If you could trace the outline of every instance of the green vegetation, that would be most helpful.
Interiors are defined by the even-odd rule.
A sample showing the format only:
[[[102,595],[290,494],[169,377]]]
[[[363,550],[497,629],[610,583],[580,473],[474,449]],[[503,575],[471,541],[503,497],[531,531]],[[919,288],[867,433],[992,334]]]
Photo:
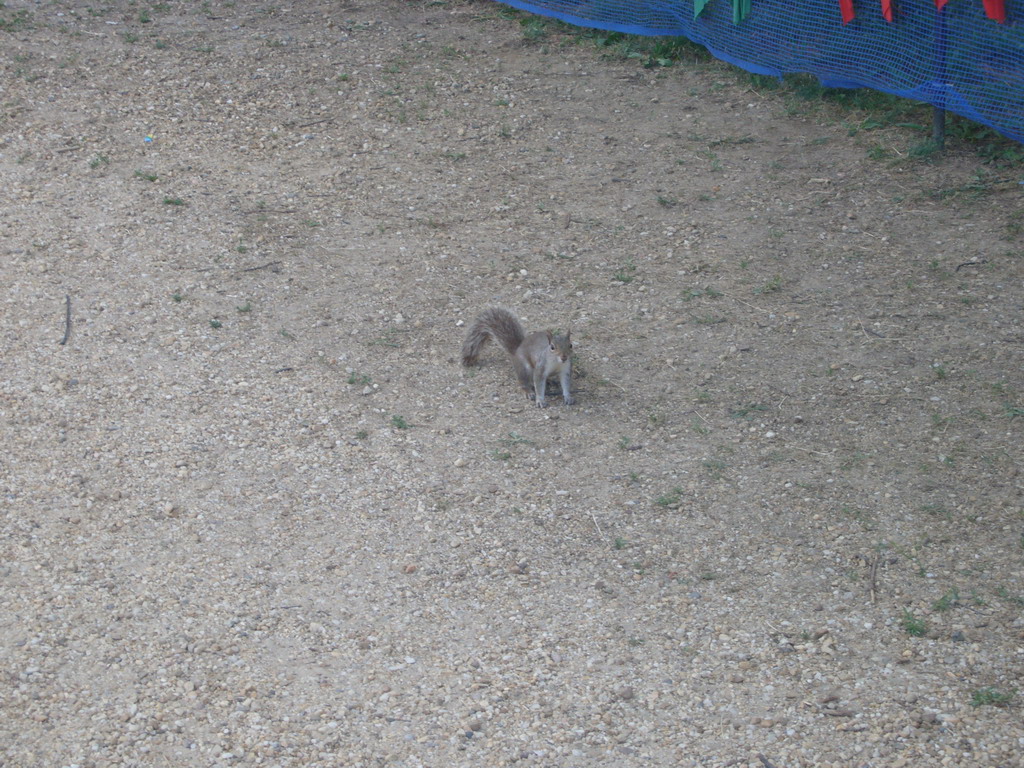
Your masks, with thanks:
[[[927,622],[923,619],[918,617],[908,610],[904,609],[900,621],[900,625],[906,633],[914,637],[922,637],[927,631]]]
[[[671,507],[679,504],[681,500],[683,491],[682,487],[676,487],[667,493],[662,495],[655,499],[655,504],[664,507]]]
[[[623,266],[619,268],[613,276],[613,279],[623,284],[631,283],[635,278],[635,274],[637,269],[633,260],[629,259]]]
[[[1004,691],[990,686],[986,686],[972,692],[970,705],[974,707],[989,706],[1003,707],[1008,705],[1016,696],[1016,691],[1012,689]]]

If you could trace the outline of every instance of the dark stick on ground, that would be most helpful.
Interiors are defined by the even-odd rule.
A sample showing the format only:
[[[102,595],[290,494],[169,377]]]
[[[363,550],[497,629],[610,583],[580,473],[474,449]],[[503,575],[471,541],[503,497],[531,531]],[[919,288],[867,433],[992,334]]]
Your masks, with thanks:
[[[66,293],[65,300],[65,328],[63,337],[59,343],[61,345],[65,345],[69,339],[71,330],[71,302],[70,295]]]
[[[265,264],[259,266],[247,268],[240,270],[243,272],[250,272],[270,268],[274,271],[278,271],[277,266],[281,264],[281,261],[272,261]]]

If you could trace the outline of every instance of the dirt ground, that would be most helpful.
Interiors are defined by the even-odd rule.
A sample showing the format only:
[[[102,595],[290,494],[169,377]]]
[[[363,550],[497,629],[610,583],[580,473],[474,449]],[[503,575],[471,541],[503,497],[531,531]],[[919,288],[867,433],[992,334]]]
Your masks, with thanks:
[[[104,2],[8,0],[0,10],[0,548],[0,765],[19,767],[193,766],[1020,766],[1024,749],[1024,504],[1022,500],[1024,204],[1019,176],[956,144],[944,158],[914,159],[908,129],[850,130],[864,118],[755,87],[745,74],[705,59],[661,69],[555,32],[534,34],[492,2]],[[461,338],[478,311],[500,303],[532,329],[573,328],[577,405],[536,408],[519,394],[503,352],[492,346],[474,370],[458,366]]]

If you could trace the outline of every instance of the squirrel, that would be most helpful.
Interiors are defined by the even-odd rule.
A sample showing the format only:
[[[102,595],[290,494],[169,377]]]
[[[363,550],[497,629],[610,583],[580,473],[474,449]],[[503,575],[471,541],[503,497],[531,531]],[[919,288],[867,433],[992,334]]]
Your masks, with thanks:
[[[538,407],[546,407],[545,391],[547,379],[558,374],[565,405],[572,405],[575,401],[570,390],[572,344],[569,331],[564,335],[554,335],[549,331],[534,332],[527,335],[518,319],[508,310],[493,306],[481,313],[471,326],[462,347],[462,365],[469,367],[476,362],[482,348],[491,337],[495,338],[505,349],[511,357],[520,386],[529,398],[531,391]]]

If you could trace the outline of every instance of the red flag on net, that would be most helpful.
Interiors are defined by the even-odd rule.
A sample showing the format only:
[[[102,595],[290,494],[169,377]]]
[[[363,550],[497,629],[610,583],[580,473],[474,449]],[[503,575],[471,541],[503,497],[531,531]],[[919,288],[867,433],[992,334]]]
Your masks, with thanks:
[[[999,23],[1006,23],[1005,0],[982,0],[987,17]],[[843,25],[847,24],[855,18],[853,0],[839,0]],[[893,18],[893,9],[892,0],[881,0],[882,14],[887,21],[892,22]],[[936,7],[941,12],[949,0],[935,0]]]

